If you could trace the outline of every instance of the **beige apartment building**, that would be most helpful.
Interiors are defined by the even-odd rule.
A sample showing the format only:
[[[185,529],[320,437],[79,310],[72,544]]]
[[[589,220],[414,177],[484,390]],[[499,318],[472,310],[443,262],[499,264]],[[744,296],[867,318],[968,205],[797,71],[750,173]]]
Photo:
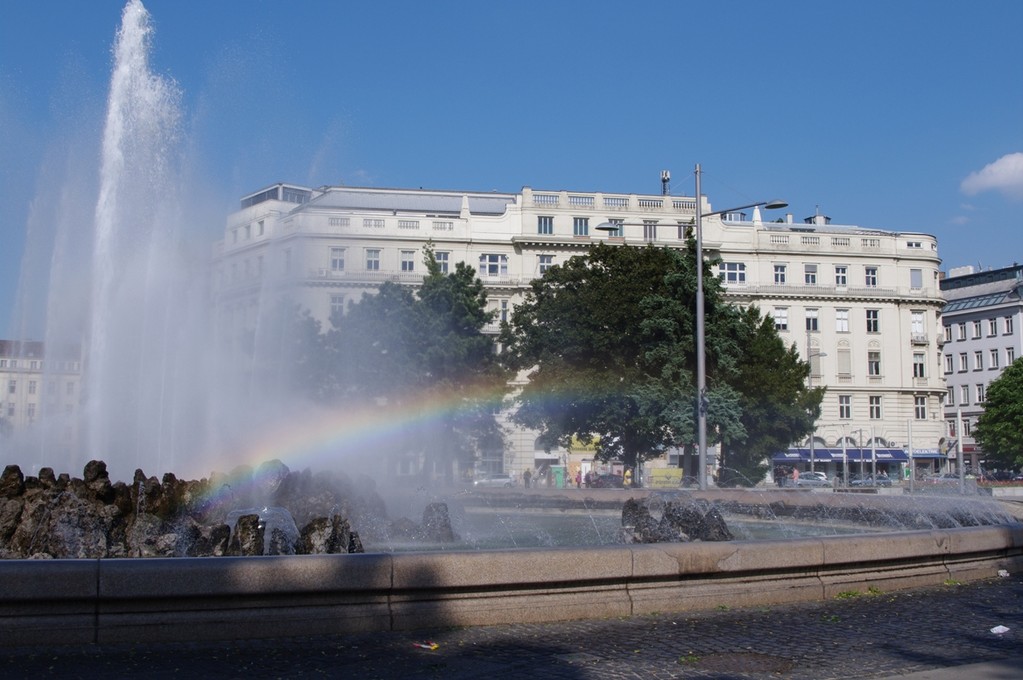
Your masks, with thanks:
[[[625,245],[683,247],[699,205],[696,197],[531,189],[515,193],[444,191],[277,184],[243,198],[239,210],[228,217],[224,239],[215,246],[212,290],[219,335],[226,343],[253,328],[268,297],[286,290],[328,328],[330,315],[386,280],[416,285],[424,276],[423,247],[430,241],[443,268],[462,261],[475,267],[499,319],[507,318],[531,280],[602,239]],[[822,469],[838,470],[826,449],[878,447],[895,452],[894,462],[902,464],[910,450],[922,461],[936,460],[944,432],[941,401],[945,391],[941,362],[941,296],[937,242],[931,235],[839,226],[820,214],[797,222],[790,214],[769,222],[756,210],[712,216],[702,219],[704,255],[715,261],[728,298],[738,304],[754,304],[773,317],[781,336],[811,361],[813,385],[828,387],[813,442],[793,442],[790,458],[805,462],[813,456]],[[485,452],[478,469],[516,474],[548,465],[586,466],[586,452],[544,451],[535,444],[535,433],[512,429],[504,452]],[[705,196],[698,202],[703,216],[713,210]]]
[[[43,342],[0,340],[0,410],[0,438],[35,436],[46,438],[47,450],[57,454],[70,453],[77,443],[79,410],[81,406],[81,361],[77,347],[61,351],[48,351]]]

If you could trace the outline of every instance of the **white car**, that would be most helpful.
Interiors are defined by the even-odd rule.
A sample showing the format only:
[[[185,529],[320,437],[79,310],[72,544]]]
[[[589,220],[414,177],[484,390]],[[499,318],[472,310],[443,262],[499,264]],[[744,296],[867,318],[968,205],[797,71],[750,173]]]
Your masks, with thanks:
[[[476,487],[500,487],[509,488],[515,485],[515,481],[509,474],[493,474],[476,478],[473,483]]]

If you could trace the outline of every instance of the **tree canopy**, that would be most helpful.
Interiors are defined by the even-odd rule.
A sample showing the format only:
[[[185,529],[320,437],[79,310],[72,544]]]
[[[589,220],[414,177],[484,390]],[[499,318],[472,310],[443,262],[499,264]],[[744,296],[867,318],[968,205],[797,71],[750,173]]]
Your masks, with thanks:
[[[973,437],[983,450],[989,467],[1016,468],[1023,466],[1023,358],[1019,358],[1007,367],[997,379],[991,382],[987,389],[983,412],[980,416],[973,432]]]
[[[692,241],[686,251],[650,246],[642,248],[597,244],[587,253],[554,267],[532,283],[524,302],[516,308],[502,333],[506,359],[513,368],[527,373],[529,379],[518,394],[514,421],[539,431],[544,444],[567,446],[574,435],[586,443],[594,442],[600,459],[619,458],[628,466],[661,454],[668,447],[691,446],[696,439],[695,336],[696,262]],[[784,439],[784,445],[807,434],[811,426],[811,414],[820,402],[819,391],[809,392],[801,382],[809,368],[792,350],[786,351],[772,324],[755,310],[741,310],[723,301],[719,283],[704,262],[705,324],[709,436],[734,450],[753,435],[763,441],[741,450],[760,454]],[[738,452],[730,460],[741,461]]]
[[[330,400],[365,405],[373,404],[406,414],[404,435],[396,446],[420,451],[450,475],[452,462],[457,459],[468,466],[481,449],[501,449],[502,435],[496,416],[508,385],[509,373],[497,360],[493,336],[482,333],[485,326],[494,320],[494,313],[487,310],[487,292],[471,267],[459,262],[453,272],[444,274],[429,247],[424,258],[428,273],[418,290],[386,281],[375,294],[364,294],[361,300],[351,305],[344,316],[333,319],[334,328],[323,343],[336,373],[329,392]]]

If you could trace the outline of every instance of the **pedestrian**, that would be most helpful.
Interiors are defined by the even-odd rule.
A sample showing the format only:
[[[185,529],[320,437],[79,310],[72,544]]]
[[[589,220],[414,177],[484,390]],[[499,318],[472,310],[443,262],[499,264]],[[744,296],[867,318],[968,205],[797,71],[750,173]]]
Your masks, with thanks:
[[[582,478],[581,471],[577,471],[575,476],[575,480],[577,488],[577,489],[581,489],[582,483]]]
[[[631,469],[626,469],[624,473],[623,484],[624,488],[630,488],[632,485],[632,473]]]
[[[792,474],[792,485],[797,487],[800,473],[797,467],[793,467]]]
[[[531,475],[531,471],[527,468],[523,473],[523,478],[524,486],[526,489],[530,488]]]

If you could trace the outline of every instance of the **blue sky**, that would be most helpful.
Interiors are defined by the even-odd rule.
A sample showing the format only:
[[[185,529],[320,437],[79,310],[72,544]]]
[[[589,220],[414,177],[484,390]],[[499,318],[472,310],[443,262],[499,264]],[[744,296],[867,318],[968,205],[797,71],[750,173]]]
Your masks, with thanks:
[[[1023,3],[1016,0],[935,0],[639,2],[383,2],[219,0],[147,0],[155,30],[152,69],[177,81],[183,95],[182,145],[188,149],[190,180],[203,188],[196,200],[196,239],[214,241],[240,196],[273,182],[513,191],[526,185],[544,189],[658,193],[660,170],[671,169],[673,194],[693,194],[693,164],[702,163],[704,191],[716,208],[776,197],[786,199],[797,220],[820,210],[836,223],[937,234],[944,266],[1002,267],[1023,259]],[[0,338],[7,334],[30,213],[62,195],[54,169],[75,154],[74,167],[92,168],[111,65],[110,51],[124,3],[120,0],[0,0]]]

